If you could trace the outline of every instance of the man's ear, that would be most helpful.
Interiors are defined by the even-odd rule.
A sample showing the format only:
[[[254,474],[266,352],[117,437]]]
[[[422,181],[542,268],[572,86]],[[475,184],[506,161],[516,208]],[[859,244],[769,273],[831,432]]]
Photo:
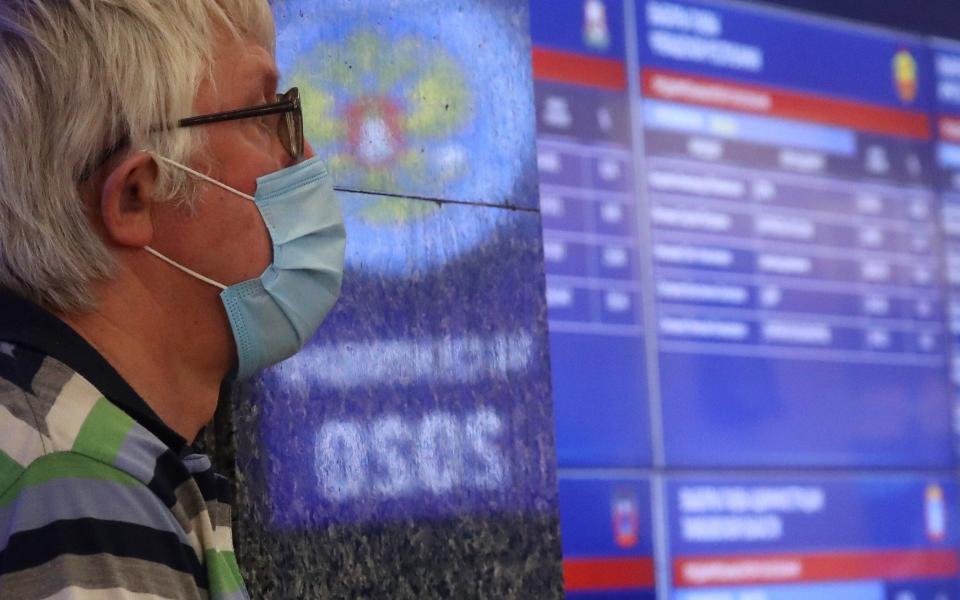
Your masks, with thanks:
[[[121,246],[141,248],[151,243],[154,235],[154,227],[152,211],[153,194],[158,173],[156,163],[149,153],[137,152],[126,159],[114,168],[104,182],[100,196],[100,211],[105,233],[109,242]]]

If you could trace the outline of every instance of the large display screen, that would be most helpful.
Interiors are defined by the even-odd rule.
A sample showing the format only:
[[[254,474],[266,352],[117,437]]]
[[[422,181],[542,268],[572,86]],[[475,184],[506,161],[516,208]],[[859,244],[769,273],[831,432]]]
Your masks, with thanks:
[[[297,356],[265,372],[257,385],[255,421],[263,450],[240,448],[242,467],[257,483],[256,505],[271,531],[298,532],[333,526],[362,526],[374,523],[435,522],[459,516],[549,514],[556,509],[541,243],[537,206],[532,88],[529,59],[518,69],[514,62],[530,53],[527,5],[519,0],[469,1],[441,10],[425,0],[318,2],[286,0],[273,4],[277,25],[277,61],[287,85],[298,85],[305,107],[304,134],[330,167],[349,231],[343,291],[339,302],[315,336]]]
[[[743,2],[716,0],[532,0],[533,59],[538,131],[538,152],[567,588],[570,597],[679,598],[686,600],[959,598],[955,408],[960,397],[960,367],[954,356],[960,329],[960,45]]]
[[[651,223],[666,461],[670,464],[696,466],[949,466],[951,462],[946,365],[939,240],[929,158],[931,79],[925,47],[908,38],[885,36],[738,9],[650,2],[639,15],[646,191]],[[831,67],[830,57],[848,57]]]

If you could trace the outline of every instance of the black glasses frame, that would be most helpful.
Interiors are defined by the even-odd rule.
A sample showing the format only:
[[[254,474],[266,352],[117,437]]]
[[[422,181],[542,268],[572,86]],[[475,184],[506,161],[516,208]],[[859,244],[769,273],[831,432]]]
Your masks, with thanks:
[[[285,118],[279,120],[277,133],[285,148],[295,161],[302,159],[304,150],[303,121],[300,97],[298,88],[294,87],[282,94],[278,95],[278,102],[252,107],[189,117],[178,120],[175,127],[190,127],[241,119],[254,118],[276,114],[284,114]]]
[[[304,145],[303,122],[301,102],[298,88],[294,87],[277,96],[277,102],[251,107],[188,117],[179,120],[174,124],[152,128],[150,132],[158,132],[222,122],[267,116],[277,114],[285,116],[278,120],[277,133],[282,144],[295,162],[300,162],[304,153]],[[101,168],[116,152],[129,145],[129,137],[125,136],[100,155],[95,163],[82,174],[79,181],[84,182],[95,172]]]

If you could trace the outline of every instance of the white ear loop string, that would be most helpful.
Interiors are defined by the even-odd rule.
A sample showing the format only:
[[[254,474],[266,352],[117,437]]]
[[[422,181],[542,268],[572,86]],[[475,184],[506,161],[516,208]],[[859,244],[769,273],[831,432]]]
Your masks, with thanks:
[[[225,291],[228,287],[196,272],[176,262],[160,253],[149,246],[145,246],[144,250],[174,267],[191,276],[210,285]]]
[[[156,159],[180,169],[205,181],[246,199],[255,202],[255,198],[237,190],[202,173],[162,156],[156,154],[148,150],[144,150]]]

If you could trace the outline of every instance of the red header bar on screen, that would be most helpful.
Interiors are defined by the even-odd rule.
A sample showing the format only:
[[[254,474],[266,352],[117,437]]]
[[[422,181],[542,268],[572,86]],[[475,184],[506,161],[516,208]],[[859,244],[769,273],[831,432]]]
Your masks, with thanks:
[[[644,95],[653,98],[708,106],[728,110],[740,111],[856,129],[865,132],[928,140],[931,136],[931,125],[929,117],[923,113],[778,89],[656,69],[643,69],[641,75]]]
[[[629,557],[631,558],[568,558],[563,561],[565,585],[566,591],[599,591],[624,590],[642,588],[653,588],[655,584],[655,574],[653,558]]]
[[[907,550],[896,551],[738,556],[684,558],[675,560],[673,567],[675,585],[684,587],[738,585],[752,585],[766,583],[788,583],[837,580],[881,579],[890,580],[917,578],[955,577],[960,571],[957,553],[953,550]]]
[[[626,68],[623,61],[593,57],[557,50],[534,47],[533,52],[533,71],[535,79],[540,80],[594,87],[617,91],[625,91],[627,87]]]

